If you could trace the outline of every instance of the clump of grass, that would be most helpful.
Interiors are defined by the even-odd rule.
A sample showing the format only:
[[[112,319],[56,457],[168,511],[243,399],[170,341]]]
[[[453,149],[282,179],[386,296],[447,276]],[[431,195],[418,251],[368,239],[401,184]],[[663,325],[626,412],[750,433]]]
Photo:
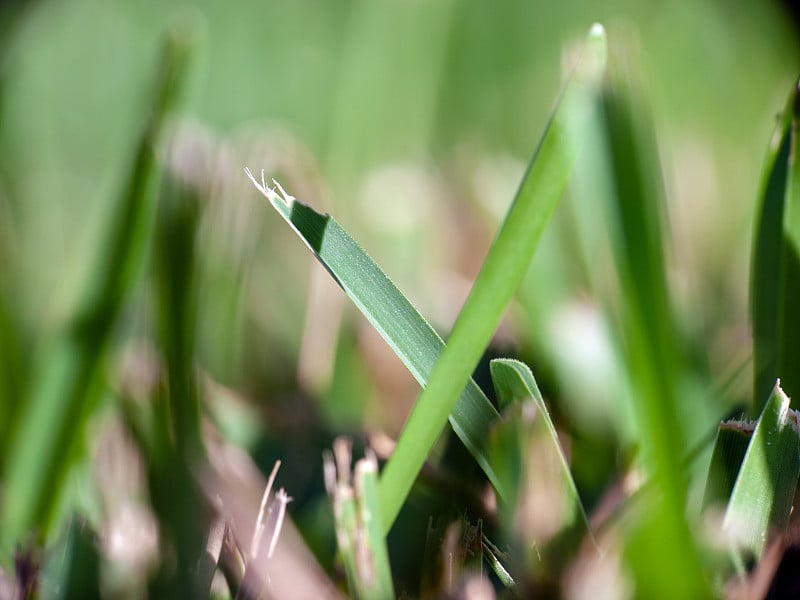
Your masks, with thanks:
[[[245,168],[248,177],[307,245],[423,386],[423,390],[381,475],[381,513],[387,533],[435,444],[446,418],[495,488],[499,511],[515,510],[525,465],[541,458],[520,454],[519,413],[504,422],[470,377],[517,287],[568,180],[582,136],[596,136],[594,166],[602,171],[622,306],[619,338],[634,398],[647,494],[634,503],[635,494],[621,501],[627,561],[639,595],[660,595],[666,590],[681,597],[708,597],[724,572],[702,562],[697,546],[708,542],[694,535],[687,519],[687,481],[683,430],[679,416],[684,402],[680,396],[689,372],[671,302],[663,253],[661,202],[664,198],[653,132],[634,77],[622,57],[615,55],[609,72],[605,73],[605,39],[603,29],[596,25],[588,37],[585,61],[566,90],[449,337],[445,344],[369,257],[334,219],[298,202],[276,183],[279,194]],[[738,443],[738,460],[712,460],[707,496],[727,503],[724,531],[738,531],[727,542],[740,576],[747,575],[741,547],[761,558],[768,531],[785,531],[798,474],[798,434],[788,416],[788,399],[777,386],[749,441]],[[765,198],[757,236],[754,264],[754,317],[756,341],[756,404],[764,377],[787,371],[793,358],[791,327],[794,317],[793,267],[797,252],[794,203],[794,161],[787,148],[794,143],[793,95],[781,124],[782,139],[768,161]],[[555,429],[530,371],[522,362],[493,362],[492,375],[501,403],[508,405],[521,398],[532,400],[558,454],[569,499],[579,515],[584,538],[597,545]],[[357,561],[352,551],[358,528],[335,486],[331,475],[328,489],[334,498],[339,543],[352,589],[358,590]],[[498,557],[501,553],[493,544],[485,557],[505,586],[522,588]],[[516,532],[506,530],[511,546]],[[723,423],[720,434],[733,430]],[[747,524],[745,533],[733,523]],[[370,597],[363,589],[356,596]],[[384,544],[376,540],[375,552]]]

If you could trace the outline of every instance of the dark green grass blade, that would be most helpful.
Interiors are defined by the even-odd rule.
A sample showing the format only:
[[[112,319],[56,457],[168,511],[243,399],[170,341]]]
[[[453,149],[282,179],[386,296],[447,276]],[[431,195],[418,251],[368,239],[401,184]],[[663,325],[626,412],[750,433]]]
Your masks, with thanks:
[[[755,427],[755,422],[749,421],[728,421],[720,424],[715,442],[709,467],[703,501],[703,508],[719,505],[726,505],[731,495]]]
[[[455,323],[447,344],[425,388],[416,403],[381,478],[382,510],[386,531],[390,529],[421,468],[428,453],[433,446],[470,375],[477,364],[528,266],[544,230],[566,185],[578,151],[574,136],[588,116],[587,99],[592,96],[594,87],[605,68],[606,48],[605,31],[597,24],[588,36],[582,62],[557,107],[533,157],[526,174],[469,295]]]
[[[14,430],[3,472],[5,482],[0,528],[4,550],[35,530],[41,535],[47,535],[71,461],[78,448],[86,420],[101,395],[105,357],[116,318],[136,281],[150,237],[155,203],[152,191],[157,169],[154,144],[158,138],[167,110],[175,103],[187,52],[185,35],[173,32],[169,37],[161,58],[161,68],[150,109],[150,114],[137,147],[118,206],[109,228],[107,241],[96,253],[98,262],[77,318],[69,331],[47,349],[34,369],[33,384]]]
[[[776,379],[780,378],[784,389],[790,398],[800,398],[800,166],[796,160],[797,144],[798,96],[797,89],[793,88],[778,124],[763,172],[762,192],[759,202],[754,240],[751,279],[751,311],[754,351],[754,392],[752,413],[759,414]]]
[[[312,251],[338,284],[380,334],[420,384],[425,386],[444,347],[444,343],[441,338],[386,275],[337,222],[333,217],[321,214],[289,197],[284,199],[254,180],[256,185]],[[498,418],[498,413],[474,381],[470,379],[450,417],[450,422],[455,432],[502,495],[502,489],[488,459],[486,444],[490,426]]]
[[[153,403],[162,410],[154,412],[155,451],[143,451],[148,458],[148,474],[152,506],[158,520],[161,541],[174,555],[174,562],[162,563],[149,589],[150,597],[208,596],[210,590],[199,588],[203,581],[197,575],[207,522],[203,497],[193,475],[204,458],[200,435],[200,410],[194,356],[198,295],[196,289],[197,277],[196,240],[204,193],[202,173],[176,172],[179,164],[200,163],[199,149],[192,147],[190,141],[177,137],[170,143],[170,157],[161,188],[154,240],[157,318],[159,330],[159,347],[163,349],[166,365],[166,384]],[[179,153],[191,153],[192,162]]]
[[[649,471],[659,499],[642,521],[638,534],[632,537],[628,555],[636,571],[638,594],[647,596],[668,585],[673,586],[676,597],[704,597],[708,592],[685,516],[687,486],[681,458],[685,443],[682,437],[684,428],[679,420],[679,389],[685,373],[680,352],[679,328],[674,318],[668,293],[663,253],[661,202],[664,196],[657,152],[648,113],[638,94],[623,55],[614,54],[603,96],[603,120],[612,196],[610,205],[612,249],[621,285],[620,317],[625,355],[634,391],[635,410],[644,462]],[[674,570],[682,575],[676,579],[671,578]],[[663,564],[672,565],[666,571]]]

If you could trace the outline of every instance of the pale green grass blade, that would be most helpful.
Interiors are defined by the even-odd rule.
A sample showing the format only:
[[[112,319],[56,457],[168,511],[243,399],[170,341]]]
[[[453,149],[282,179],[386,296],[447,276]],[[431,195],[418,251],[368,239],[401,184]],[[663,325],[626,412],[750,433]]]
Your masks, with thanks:
[[[79,447],[86,421],[101,395],[106,354],[115,322],[137,279],[151,233],[155,202],[152,188],[157,174],[157,163],[154,144],[158,139],[166,113],[174,105],[183,75],[188,50],[186,31],[173,31],[168,38],[161,62],[161,69],[151,102],[149,118],[144,128],[110,227],[106,245],[96,251],[98,263],[93,277],[89,282],[81,309],[70,330],[47,349],[34,369],[32,386],[12,435],[4,471],[4,493],[0,523],[0,533],[4,550],[35,529],[40,536],[46,536],[52,524],[70,464]]]
[[[750,555],[760,558],[771,533],[784,531],[788,523],[800,470],[800,446],[797,429],[798,423],[798,414],[789,409],[789,399],[777,383],[757,423],[733,489],[723,523],[723,529],[729,537],[733,552],[745,559]]]
[[[318,258],[338,284],[385,340],[418,382],[425,387],[444,346],[442,339],[388,277],[338,223],[333,217],[319,213],[288,196],[282,198],[254,179],[248,170],[248,174],[254,183]],[[503,491],[488,459],[486,443],[490,426],[498,418],[498,413],[474,381],[469,380],[450,416],[450,422],[455,432],[502,495]]]
[[[522,362],[511,359],[496,359],[491,362],[490,366],[493,383],[500,405],[509,405],[519,402],[533,402],[538,412],[536,418],[541,420],[548,433],[554,449],[561,464],[563,481],[571,511],[579,516],[587,534],[593,539],[592,532],[567,460],[560,445],[557,432],[530,368]],[[521,487],[521,481],[503,481],[507,489],[512,490],[511,495]],[[492,454],[492,460],[505,462],[508,456]],[[522,465],[527,460],[536,460],[536,457],[522,457]],[[511,472],[510,476],[519,479],[521,472]],[[497,467],[498,473],[503,473],[502,464]]]
[[[566,90],[536,151],[511,207],[455,324],[447,344],[426,387],[417,401],[383,474],[381,484],[385,530],[390,529],[427,456],[486,347],[527,268],[544,230],[566,185],[578,151],[574,136],[581,128],[580,122],[588,117],[586,102],[605,68],[606,42],[603,27],[596,25],[589,34],[582,62]]]

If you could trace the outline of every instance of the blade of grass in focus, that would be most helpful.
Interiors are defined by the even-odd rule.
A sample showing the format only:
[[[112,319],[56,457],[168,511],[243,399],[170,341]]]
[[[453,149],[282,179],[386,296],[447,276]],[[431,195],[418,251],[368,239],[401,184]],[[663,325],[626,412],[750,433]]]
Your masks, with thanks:
[[[797,429],[797,413],[789,409],[790,400],[776,383],[757,424],[734,485],[723,522],[723,529],[729,537],[735,562],[741,567],[751,555],[760,558],[772,532],[783,532],[788,523],[800,471],[800,440]]]
[[[321,214],[287,196],[282,198],[270,189],[256,181],[247,169],[252,181],[318,258],[338,284],[385,340],[418,382],[424,387],[444,347],[444,343],[441,338],[386,275],[337,222],[333,217]],[[482,468],[502,496],[503,491],[488,459],[486,443],[490,426],[498,418],[498,413],[474,381],[470,380],[466,386],[457,405],[450,416],[450,422],[455,432]]]
[[[567,87],[536,150],[518,191],[469,295],[455,323],[447,344],[425,388],[416,403],[381,478],[382,508],[385,531],[390,529],[425,460],[441,431],[461,392],[485,349],[528,266],[541,236],[565,188],[579,148],[574,139],[575,132],[581,130],[581,120],[588,120],[590,100],[605,68],[606,54],[605,30],[599,25],[594,25],[588,35],[580,65]]]
[[[155,148],[166,114],[176,104],[189,49],[187,32],[183,23],[169,32],[161,57],[161,65],[150,106],[150,113],[144,126],[104,244],[95,252],[97,263],[76,318],[68,331],[47,348],[34,368],[32,385],[14,429],[3,471],[5,493],[0,520],[3,551],[35,530],[38,536],[46,536],[50,531],[70,464],[79,449],[85,423],[102,392],[104,364],[116,318],[134,287],[149,242],[155,205],[153,189],[157,175]]]
[[[762,175],[763,181],[754,239],[751,280],[751,311],[754,352],[754,395],[751,407],[754,415],[760,413],[777,378],[781,378],[782,386],[789,397],[800,398],[800,165],[796,159],[797,146],[798,92],[794,86],[778,123]]]
[[[658,156],[648,113],[635,87],[630,68],[621,52],[611,55],[602,101],[602,134],[606,142],[601,154],[607,159],[611,193],[609,211],[612,249],[621,286],[620,316],[625,355],[633,388],[639,444],[658,499],[647,512],[629,543],[628,555],[635,572],[638,594],[648,598],[668,588],[677,597],[707,597],[709,593],[685,516],[687,486],[681,457],[685,444],[678,415],[678,392],[684,373],[677,333],[679,329],[673,315],[668,292],[661,234],[661,202],[664,196]]]

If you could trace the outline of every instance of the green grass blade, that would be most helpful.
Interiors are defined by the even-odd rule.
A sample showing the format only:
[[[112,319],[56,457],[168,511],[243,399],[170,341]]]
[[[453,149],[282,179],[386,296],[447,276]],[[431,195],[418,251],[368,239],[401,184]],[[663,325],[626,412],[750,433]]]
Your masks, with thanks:
[[[333,217],[321,214],[287,196],[282,198],[265,186],[255,181],[248,170],[248,174],[258,188],[307,245],[353,302],[380,334],[420,384],[425,386],[444,347],[442,339],[388,277],[338,223]],[[498,418],[498,413],[474,381],[470,379],[450,417],[450,422],[455,432],[501,494],[503,490],[489,461],[486,445],[490,426]]]
[[[676,597],[703,597],[709,594],[685,516],[687,486],[681,457],[686,443],[682,438],[688,427],[679,420],[680,388],[686,374],[681,353],[681,343],[669,298],[661,232],[661,201],[664,195],[657,151],[648,112],[640,98],[622,53],[612,56],[602,102],[603,127],[611,188],[610,212],[612,249],[621,285],[621,326],[625,356],[634,393],[635,415],[644,464],[649,471],[659,499],[641,522],[638,535],[632,536],[627,555],[635,568],[639,595],[649,596],[668,585],[673,587]],[[682,576],[676,580],[662,568],[662,564],[671,564]]]
[[[433,446],[457,400],[490,340],[507,304],[513,295],[526,270],[541,236],[567,183],[578,149],[573,136],[582,127],[574,121],[587,117],[585,101],[605,67],[606,44],[604,28],[596,24],[589,34],[582,65],[568,86],[536,151],[515,198],[456,322],[446,346],[426,387],[418,399],[382,476],[381,485],[385,530],[390,529],[428,453]]]
[[[776,384],[757,424],[734,486],[723,523],[723,530],[728,534],[735,553],[751,554],[760,559],[771,532],[783,532],[788,523],[800,470],[800,442],[797,429],[798,421],[797,413],[789,409],[789,399],[778,384]]]
[[[167,110],[175,103],[180,81],[183,75],[187,49],[185,35],[171,32],[161,59],[161,69],[150,108],[150,115],[138,144],[117,209],[114,213],[106,245],[98,249],[96,271],[89,283],[82,307],[74,324],[67,334],[49,347],[35,368],[33,384],[12,435],[4,471],[5,491],[0,519],[0,535],[5,549],[35,528],[40,535],[46,535],[51,525],[70,463],[78,447],[86,420],[101,394],[105,356],[115,321],[137,278],[150,237],[155,206],[153,190],[157,168],[154,143],[158,138]]]
[[[781,386],[790,398],[800,399],[800,161],[797,157],[800,113],[800,94],[795,86],[789,100],[792,113],[791,127],[792,145],[789,160],[789,190],[787,195],[782,226],[784,243],[781,307],[779,366],[778,376],[781,381]]]
[[[194,352],[197,315],[197,275],[196,240],[201,212],[201,203],[205,200],[202,179],[204,173],[178,173],[180,161],[189,162],[178,153],[190,154],[193,159],[207,163],[209,158],[201,155],[202,149],[193,147],[191,139],[183,139],[178,134],[171,144],[171,166],[164,175],[159,198],[159,210],[156,222],[154,245],[159,336],[166,360],[171,426],[177,451],[184,460],[195,459],[192,453],[198,452],[200,443],[200,411],[197,386],[195,379]]]
[[[785,297],[784,292],[788,270],[796,267],[797,247],[794,243],[786,247],[783,230],[785,217],[791,223],[798,209],[791,210],[787,205],[787,196],[792,188],[797,189],[796,168],[791,168],[794,186],[789,184],[790,161],[795,162],[791,156],[792,140],[794,130],[792,110],[796,93],[794,89],[777,126],[763,172],[762,192],[759,202],[753,247],[751,282],[751,315],[753,332],[754,394],[752,408],[754,417],[760,412],[776,379],[783,376],[781,367],[783,358],[782,340],[789,338],[783,327],[782,305]],[[792,389],[795,385],[793,380],[787,389],[790,395],[799,393]],[[799,370],[795,364],[791,377]],[[793,191],[791,198],[799,192]]]
[[[158,339],[166,362],[165,382],[155,394],[152,432],[156,433],[154,451],[148,452],[148,475],[152,508],[159,524],[160,535],[170,546],[174,561],[167,566],[163,564],[150,583],[150,597],[174,597],[186,594],[201,597],[208,595],[209,589],[202,589],[202,580],[196,576],[206,519],[203,496],[193,476],[194,469],[202,469],[204,454],[200,431],[200,407],[194,356],[197,315],[197,279],[196,240],[204,195],[203,168],[198,174],[185,170],[187,165],[207,162],[201,148],[194,147],[192,138],[177,133],[168,145],[169,150],[158,201],[158,210],[154,235],[155,304],[159,334]]]
[[[571,510],[578,514],[587,533],[592,537],[591,529],[567,460],[561,448],[556,430],[530,368],[522,362],[511,359],[496,359],[491,362],[490,366],[493,383],[501,406],[519,402],[534,402],[538,413],[536,418],[541,421],[546,429],[561,464],[563,478]],[[507,489],[518,490],[522,486],[520,481],[505,482]],[[492,455],[493,459],[505,462],[508,457]],[[511,476],[518,479],[521,473],[512,471]],[[498,465],[498,472],[503,473],[502,465]],[[527,457],[527,460],[535,460],[535,457]],[[525,456],[520,462],[524,465]]]

